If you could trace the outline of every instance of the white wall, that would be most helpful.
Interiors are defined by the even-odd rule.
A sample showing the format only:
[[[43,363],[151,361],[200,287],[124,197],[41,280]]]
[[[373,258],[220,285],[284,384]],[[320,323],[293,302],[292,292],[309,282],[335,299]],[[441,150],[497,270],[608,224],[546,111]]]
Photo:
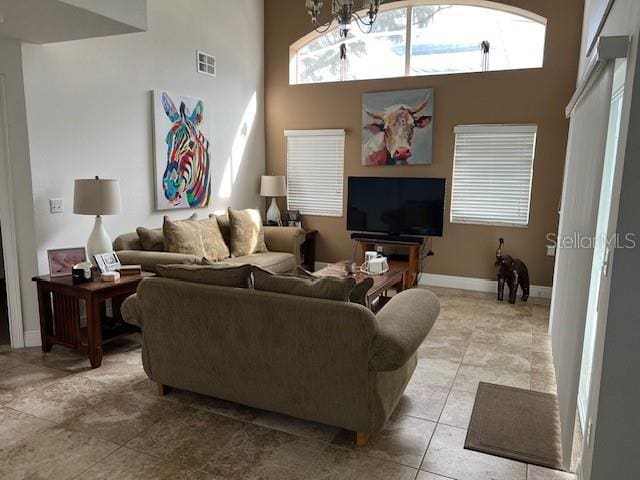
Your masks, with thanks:
[[[148,5],[148,32],[40,46],[22,45],[34,198],[38,267],[41,274],[48,271],[46,249],[79,246],[85,243],[93,223],[93,218],[72,214],[73,178],[101,177],[121,179],[124,214],[105,218],[105,226],[112,236],[133,230],[140,225],[159,227],[166,212],[154,212],[152,118],[151,90],[158,88],[189,96],[204,98],[209,104],[214,197],[210,209],[198,211],[201,217],[230,205],[239,208],[259,206],[258,183],[264,168],[263,70],[263,3],[255,0],[187,1],[155,0]],[[218,57],[218,73],[216,78],[198,74],[194,68],[197,48]],[[49,198],[64,198],[65,214],[49,214]],[[27,329],[38,329],[37,318],[26,318]],[[175,218],[186,217],[192,212],[184,210],[169,213]]]
[[[36,290],[31,278],[37,273],[35,253],[36,249],[33,202],[32,196],[28,138],[23,83],[23,71],[21,59],[20,43],[18,41],[0,38],[0,72],[5,78],[10,162],[13,186],[15,225],[16,234],[18,241],[18,263],[22,301],[22,314],[24,321],[29,323],[34,330],[39,330]]]

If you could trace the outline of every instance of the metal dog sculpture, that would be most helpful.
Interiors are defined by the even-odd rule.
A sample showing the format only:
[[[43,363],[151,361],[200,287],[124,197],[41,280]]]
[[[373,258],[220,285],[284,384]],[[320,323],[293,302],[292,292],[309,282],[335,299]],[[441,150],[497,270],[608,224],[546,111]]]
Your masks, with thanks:
[[[512,258],[511,256],[502,254],[502,249],[504,245],[504,240],[500,237],[498,250],[496,252],[496,260],[495,265],[497,269],[498,286],[497,297],[498,301],[503,301],[505,282],[509,288],[509,303],[515,304],[517,295],[518,285],[522,288],[522,300],[526,302],[528,300],[530,287],[528,268],[521,260]]]

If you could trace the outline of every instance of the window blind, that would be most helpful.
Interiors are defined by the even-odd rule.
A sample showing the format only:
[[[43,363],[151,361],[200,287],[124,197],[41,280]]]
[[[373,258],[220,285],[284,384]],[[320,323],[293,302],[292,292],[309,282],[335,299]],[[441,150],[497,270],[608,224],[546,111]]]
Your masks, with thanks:
[[[528,226],[533,168],[537,130],[537,125],[467,125],[454,127],[455,143],[451,213],[451,223],[461,223],[520,226]]]
[[[287,157],[288,209],[293,210],[299,210],[301,214],[339,217],[343,216],[343,187],[345,130],[285,130],[285,136],[287,140]]]

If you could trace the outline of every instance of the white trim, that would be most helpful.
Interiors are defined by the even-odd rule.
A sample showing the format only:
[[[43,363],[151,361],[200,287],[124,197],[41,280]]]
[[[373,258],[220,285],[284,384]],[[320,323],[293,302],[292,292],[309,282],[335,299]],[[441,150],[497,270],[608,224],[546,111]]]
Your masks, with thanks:
[[[18,262],[18,251],[15,224],[15,214],[13,196],[13,188],[8,131],[7,106],[6,100],[5,79],[4,75],[0,74],[0,136],[0,146],[3,150],[0,154],[1,165],[0,171],[4,171],[4,178],[0,180],[5,183],[0,186],[0,223],[2,227],[2,240],[3,248],[7,299],[11,344],[13,348],[21,348],[25,345],[20,286],[20,276]]]
[[[346,134],[345,129],[311,129],[307,130],[284,130],[284,137],[305,136],[345,136]]]
[[[630,44],[630,36],[601,36],[598,40],[594,53],[588,58],[588,62],[580,79],[577,85],[576,90],[565,110],[566,118],[570,118],[576,105],[582,97],[589,89],[609,62],[619,58],[627,58]]]
[[[418,284],[422,286],[431,286],[475,291],[482,292],[489,292],[493,293],[497,292],[497,281],[478,278],[444,275],[439,274],[421,273]],[[531,285],[530,288],[530,296],[540,298],[551,299],[552,287]]]
[[[33,331],[28,331],[24,332],[24,337],[25,347],[36,347],[41,346],[41,333],[38,329]]]

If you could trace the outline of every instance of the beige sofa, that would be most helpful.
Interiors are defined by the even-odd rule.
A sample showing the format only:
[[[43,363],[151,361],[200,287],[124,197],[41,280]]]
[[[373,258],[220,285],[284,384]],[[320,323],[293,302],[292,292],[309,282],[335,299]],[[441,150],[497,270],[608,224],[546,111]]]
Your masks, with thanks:
[[[286,273],[294,271],[300,263],[300,247],[305,239],[304,229],[293,227],[264,227],[264,236],[268,252],[260,253],[239,257],[234,257],[223,260],[225,263],[258,265],[275,273]],[[113,248],[117,253],[122,264],[142,265],[143,270],[157,272],[156,265],[179,264],[200,264],[203,259],[193,255],[189,255],[158,251],[147,251],[143,249],[141,241],[136,231],[118,236],[113,243]]]
[[[230,288],[157,277],[142,281],[136,294],[125,301],[122,310],[124,320],[141,327],[143,336],[143,360],[145,371],[164,394],[166,385],[258,408],[356,431],[359,445],[366,443],[369,434],[380,431],[394,410],[417,364],[417,350],[439,315],[439,302],[435,295],[423,289],[407,290],[395,296],[377,315],[359,304],[261,291],[245,288]]]

